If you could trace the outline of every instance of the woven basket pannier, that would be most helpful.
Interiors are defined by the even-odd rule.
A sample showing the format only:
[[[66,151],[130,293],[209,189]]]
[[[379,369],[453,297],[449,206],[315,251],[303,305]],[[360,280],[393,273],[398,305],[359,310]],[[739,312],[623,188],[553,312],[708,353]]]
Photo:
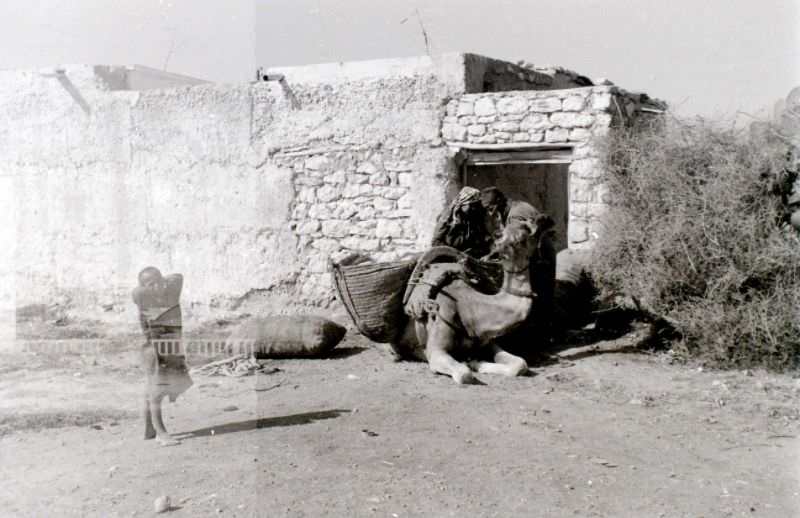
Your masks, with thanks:
[[[393,262],[350,264],[331,262],[333,280],[339,299],[344,305],[357,328],[364,335],[375,342],[388,343],[395,337],[401,322],[405,320],[402,307],[402,300],[406,285],[417,260],[417,258]]]

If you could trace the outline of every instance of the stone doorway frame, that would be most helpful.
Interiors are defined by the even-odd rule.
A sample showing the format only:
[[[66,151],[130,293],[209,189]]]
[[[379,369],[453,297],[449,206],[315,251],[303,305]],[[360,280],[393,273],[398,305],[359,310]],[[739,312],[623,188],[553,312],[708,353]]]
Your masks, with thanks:
[[[570,210],[571,206],[570,193],[571,176],[570,167],[574,160],[574,143],[528,143],[484,144],[460,143],[449,146],[453,154],[459,173],[459,180],[461,187],[468,184],[468,166],[527,165],[562,164],[567,166],[567,174],[565,179],[567,187],[565,203],[565,220],[566,226],[563,247],[569,248],[568,230],[571,218]]]

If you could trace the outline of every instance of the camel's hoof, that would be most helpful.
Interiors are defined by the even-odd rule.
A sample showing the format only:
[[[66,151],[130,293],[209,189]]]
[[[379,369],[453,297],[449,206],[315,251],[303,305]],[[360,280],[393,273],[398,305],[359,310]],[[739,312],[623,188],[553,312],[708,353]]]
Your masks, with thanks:
[[[160,446],[172,446],[179,445],[180,443],[181,442],[175,439],[170,436],[162,437],[164,436],[158,436],[156,439]]]
[[[480,362],[476,360],[470,360],[466,362],[467,365],[472,371],[479,372]]]
[[[467,373],[454,374],[453,378],[457,384],[462,385],[486,385],[475,376],[474,376],[472,372],[465,372]]]

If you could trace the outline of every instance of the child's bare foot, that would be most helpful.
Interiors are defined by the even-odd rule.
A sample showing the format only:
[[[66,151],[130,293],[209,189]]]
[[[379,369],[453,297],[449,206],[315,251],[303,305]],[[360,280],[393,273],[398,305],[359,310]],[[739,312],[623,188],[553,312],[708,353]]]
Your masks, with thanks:
[[[157,432],[152,421],[152,416],[148,401],[145,401],[144,406],[144,414],[145,428],[144,439],[147,440],[156,438]]]
[[[158,443],[162,446],[171,446],[180,444],[180,441],[176,440],[169,434],[163,435],[157,435],[156,439]]]

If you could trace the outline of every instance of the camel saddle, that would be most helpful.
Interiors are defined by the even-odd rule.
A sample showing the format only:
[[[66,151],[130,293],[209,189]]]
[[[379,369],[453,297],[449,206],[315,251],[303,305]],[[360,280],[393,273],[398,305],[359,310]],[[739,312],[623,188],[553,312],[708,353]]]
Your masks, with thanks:
[[[403,306],[406,313],[415,318],[422,318],[425,311],[420,305],[420,301],[432,301],[436,298],[443,288],[457,279],[465,282],[478,291],[485,294],[496,294],[500,289],[503,277],[503,271],[500,263],[479,260],[448,246],[435,246],[420,257],[409,279],[403,298]],[[432,265],[448,265],[439,269],[439,274],[432,278],[428,274]],[[412,294],[417,288],[424,291],[415,295],[412,302]]]

